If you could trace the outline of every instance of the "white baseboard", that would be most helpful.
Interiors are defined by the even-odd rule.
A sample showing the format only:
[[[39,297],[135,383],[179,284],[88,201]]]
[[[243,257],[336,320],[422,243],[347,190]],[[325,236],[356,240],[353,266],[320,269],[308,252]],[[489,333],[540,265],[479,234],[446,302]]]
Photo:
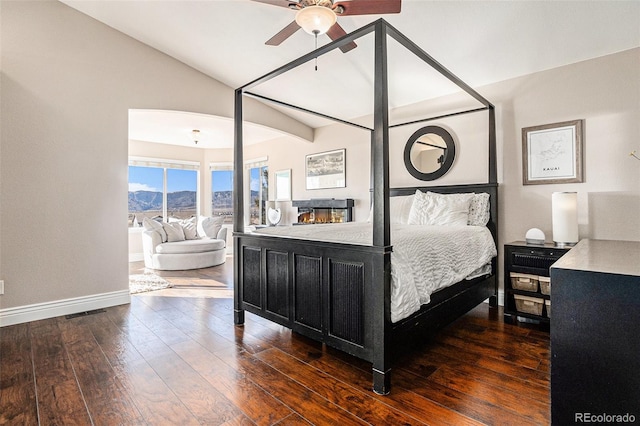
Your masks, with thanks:
[[[0,309],[0,327],[61,316],[130,303],[130,294],[128,289],[124,290],[81,297],[54,301],[10,308]]]

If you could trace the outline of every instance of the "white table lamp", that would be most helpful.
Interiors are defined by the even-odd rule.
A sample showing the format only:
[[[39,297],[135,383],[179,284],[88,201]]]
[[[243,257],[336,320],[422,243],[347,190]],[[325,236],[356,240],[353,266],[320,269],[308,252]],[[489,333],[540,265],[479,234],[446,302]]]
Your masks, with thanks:
[[[561,247],[574,246],[578,241],[577,193],[575,192],[554,192],[552,195],[552,222],[553,240],[556,246]]]

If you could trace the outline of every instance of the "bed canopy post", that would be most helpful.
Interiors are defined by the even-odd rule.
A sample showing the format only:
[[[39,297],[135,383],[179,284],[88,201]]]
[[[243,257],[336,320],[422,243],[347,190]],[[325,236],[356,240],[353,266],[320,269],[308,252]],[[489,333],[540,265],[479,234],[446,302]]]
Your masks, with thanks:
[[[387,61],[387,34],[386,27],[382,21],[378,21],[375,26],[374,81],[374,128],[372,134],[373,200],[374,213],[373,218],[373,245],[382,248],[381,252],[377,254],[372,279],[373,290],[372,294],[374,308],[372,313],[374,350],[373,357],[373,391],[379,394],[388,394],[390,390],[391,363],[389,326],[390,322],[390,315],[391,247],[389,208],[389,135]]]
[[[238,233],[244,232],[244,219],[243,166],[243,90],[238,88],[235,92],[234,117],[234,170],[233,193],[234,221],[233,232]],[[241,271],[240,256],[236,255],[234,257],[234,324],[239,325],[244,324],[244,309],[242,309],[242,287],[240,284],[240,275]],[[234,247],[239,248],[240,244],[234,244]]]
[[[490,104],[488,106],[489,125],[488,128],[489,139],[488,143],[489,147],[489,170],[488,183],[496,185],[496,188],[494,198],[491,203],[493,211],[493,228],[491,230],[497,245],[498,241],[498,216],[497,207],[498,203],[497,172],[497,153],[496,128],[495,109],[494,105]],[[494,281],[494,295],[490,296],[489,303],[491,307],[498,307],[498,300],[499,282],[497,278]],[[492,260],[492,267],[497,277],[499,273],[499,267],[497,257]]]
[[[489,136],[489,172],[488,183],[494,184],[497,183],[497,159],[496,136],[496,128],[495,111],[495,107],[491,104],[489,104],[489,110],[488,108],[489,118],[489,126],[488,130]]]

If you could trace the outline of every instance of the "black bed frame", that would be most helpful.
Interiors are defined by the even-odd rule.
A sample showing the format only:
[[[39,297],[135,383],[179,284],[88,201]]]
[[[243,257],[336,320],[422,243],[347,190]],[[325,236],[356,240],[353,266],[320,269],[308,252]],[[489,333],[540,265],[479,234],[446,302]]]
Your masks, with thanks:
[[[393,348],[399,343],[432,333],[489,298],[492,307],[497,305],[498,273],[496,258],[492,259],[492,274],[472,280],[466,280],[434,293],[431,302],[409,317],[396,323],[390,321],[391,245],[389,209],[389,197],[413,194],[418,189],[444,193],[485,192],[490,194],[491,218],[488,226],[497,245],[498,219],[495,124],[494,106],[382,19],[380,19],[291,62],[236,90],[235,98],[234,203],[234,320],[236,325],[243,325],[245,310],[287,327],[299,333],[372,363],[374,392],[385,395],[390,391]],[[373,241],[371,246],[294,239],[246,233],[244,228],[243,137],[243,96],[250,96],[371,131],[372,157]],[[488,131],[489,163],[488,182],[479,184],[398,188],[389,187],[389,126],[387,75],[387,35],[393,38],[482,104],[482,108],[418,120],[427,121],[454,115],[487,111],[489,123]],[[313,59],[371,32],[375,33],[374,129],[251,93],[250,89]]]

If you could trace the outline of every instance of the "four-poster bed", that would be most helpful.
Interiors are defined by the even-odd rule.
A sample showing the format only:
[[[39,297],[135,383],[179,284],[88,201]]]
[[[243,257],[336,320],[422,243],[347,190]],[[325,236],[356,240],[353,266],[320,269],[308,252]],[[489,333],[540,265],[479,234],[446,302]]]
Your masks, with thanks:
[[[491,272],[472,279],[466,279],[433,293],[430,302],[408,317],[395,322],[391,322],[391,263],[393,247],[391,241],[390,197],[412,195],[417,189],[445,194],[468,193],[487,193],[489,198],[489,216],[487,226],[493,239],[497,244],[497,191],[495,117],[493,105],[455,76],[386,22],[380,19],[308,54],[236,90],[235,96],[234,207],[234,320],[237,325],[243,324],[245,310],[290,328],[296,332],[373,363],[373,390],[383,395],[390,391],[392,348],[400,342],[432,333],[487,299],[494,307],[497,303],[497,264],[495,256],[491,260]],[[371,131],[372,173],[372,245],[284,237],[245,232],[244,218],[243,147],[243,96],[251,96],[307,112],[311,111],[252,93],[252,88],[313,59],[369,33],[374,33],[374,116],[372,129],[322,114],[317,115]],[[488,115],[488,132],[489,162],[487,183],[460,185],[389,188],[389,120],[387,70],[387,36],[391,37],[484,106],[452,115],[486,111]],[[419,120],[428,121],[447,115]]]

